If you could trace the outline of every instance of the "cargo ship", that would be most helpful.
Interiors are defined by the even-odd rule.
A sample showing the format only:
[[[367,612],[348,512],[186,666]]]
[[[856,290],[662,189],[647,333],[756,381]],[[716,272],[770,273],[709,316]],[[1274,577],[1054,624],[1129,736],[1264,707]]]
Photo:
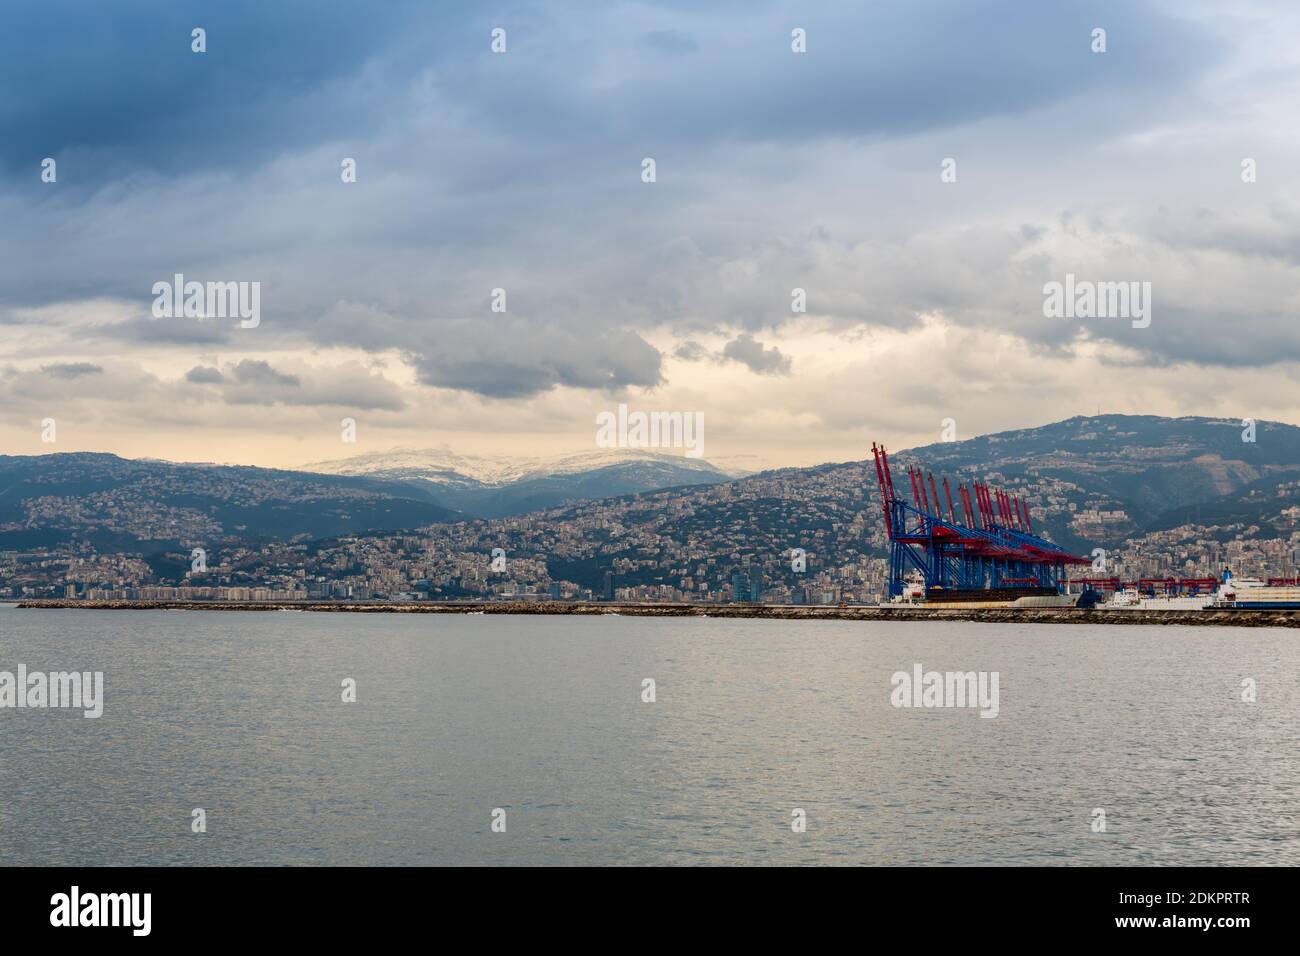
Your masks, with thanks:
[[[1211,606],[1217,609],[1258,610],[1268,610],[1279,609],[1300,610],[1300,586],[1288,585],[1271,585],[1257,579],[1232,579],[1229,573],[1225,572],[1225,580],[1216,593]]]
[[[1086,595],[1062,593],[1055,587],[1018,586],[981,589],[961,589],[938,587],[931,587],[926,592],[924,606],[928,608],[949,608],[958,609],[981,608],[1064,608],[1089,606],[1088,602],[1081,604]]]
[[[1108,610],[1215,610],[1236,609],[1247,610],[1300,609],[1300,587],[1292,579],[1279,584],[1277,580],[1267,582],[1252,578],[1233,578],[1231,571],[1225,567],[1218,587],[1212,592],[1186,595],[1141,593],[1136,587],[1128,587],[1116,592],[1110,601],[1103,606]]]
[[[1211,606],[1218,592],[1190,595],[1144,595],[1136,588],[1131,587],[1115,593],[1111,600],[1104,605],[1105,609],[1122,610],[1203,610]]]
[[[891,603],[895,605],[918,605],[930,609],[1017,608],[1052,608],[1091,607],[1096,603],[1097,593],[1088,590],[1078,593],[1063,593],[1054,586],[1023,585],[986,588],[950,588],[936,585],[926,588],[920,574],[914,574],[908,578],[902,594]]]

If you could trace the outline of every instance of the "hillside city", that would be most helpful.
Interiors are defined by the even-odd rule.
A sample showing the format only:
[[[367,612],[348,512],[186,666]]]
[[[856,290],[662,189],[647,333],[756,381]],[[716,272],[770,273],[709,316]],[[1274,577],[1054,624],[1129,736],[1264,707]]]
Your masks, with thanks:
[[[163,560],[142,551],[97,549],[86,539],[72,544],[0,551],[0,598],[56,597],[94,600],[363,601],[514,600],[812,604],[873,603],[886,597],[886,544],[874,474],[865,462],[770,472],[724,483],[573,503],[514,517],[433,524],[414,529],[244,544],[196,508],[141,508],[137,499],[117,508],[112,491],[82,497],[71,503],[31,498],[27,522],[87,520],[148,539],[164,530],[187,548],[203,548],[204,560],[196,565],[190,552],[176,550]],[[989,478],[1026,499],[1036,525],[1064,527],[1078,539],[1117,542],[1106,554],[1101,578],[1216,578],[1226,565],[1238,576],[1295,575],[1300,541],[1300,508],[1288,504],[1295,484],[1279,486],[1278,516],[1270,523],[1191,524],[1124,537],[1134,521],[1117,502],[1086,494],[1067,480],[1036,475],[1014,478],[994,473]]]

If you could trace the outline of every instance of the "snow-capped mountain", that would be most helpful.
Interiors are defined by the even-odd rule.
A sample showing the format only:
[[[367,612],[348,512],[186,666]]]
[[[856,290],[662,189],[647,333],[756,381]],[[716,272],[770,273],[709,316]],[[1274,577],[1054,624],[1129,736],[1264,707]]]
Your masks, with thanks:
[[[378,477],[390,479],[418,479],[454,487],[498,487],[510,483],[543,466],[543,462],[537,459],[456,455],[448,449],[396,449],[386,452],[375,452],[344,459],[312,463],[302,466],[302,470],[330,474]]]
[[[459,455],[448,449],[400,449],[304,465],[301,470],[325,474],[375,478],[403,483],[441,505],[476,516],[497,517],[553,506],[572,500],[613,496],[687,485],[719,483],[732,477],[705,460],[645,449],[599,449],[546,458],[531,457]]]

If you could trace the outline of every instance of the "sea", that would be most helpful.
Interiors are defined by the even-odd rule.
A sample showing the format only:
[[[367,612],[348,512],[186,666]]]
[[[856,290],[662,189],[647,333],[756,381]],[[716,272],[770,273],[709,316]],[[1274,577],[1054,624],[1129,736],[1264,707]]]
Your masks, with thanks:
[[[102,715],[90,718],[76,708],[0,707],[0,865],[1187,865],[1300,863],[1300,634],[1294,630],[1179,626],[1061,625],[573,616],[203,611],[35,610],[0,605],[0,672],[103,672]],[[962,702],[949,673],[980,675],[997,708]],[[918,674],[934,693],[925,697],[905,681]]]

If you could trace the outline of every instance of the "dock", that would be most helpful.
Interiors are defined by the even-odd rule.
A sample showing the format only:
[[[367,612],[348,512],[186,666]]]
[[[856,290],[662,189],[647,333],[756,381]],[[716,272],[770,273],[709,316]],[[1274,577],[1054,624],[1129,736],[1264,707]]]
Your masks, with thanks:
[[[30,599],[18,601],[18,609],[241,611],[295,611],[325,613],[473,614],[520,615],[606,615],[797,620],[884,621],[964,621],[1005,624],[1058,624],[1169,625],[1300,628],[1300,610],[1239,610],[1231,609],[1181,610],[1117,610],[1065,608],[1013,608],[929,609],[919,606],[723,604],[477,601],[363,602],[287,602],[99,601],[60,599]]]

